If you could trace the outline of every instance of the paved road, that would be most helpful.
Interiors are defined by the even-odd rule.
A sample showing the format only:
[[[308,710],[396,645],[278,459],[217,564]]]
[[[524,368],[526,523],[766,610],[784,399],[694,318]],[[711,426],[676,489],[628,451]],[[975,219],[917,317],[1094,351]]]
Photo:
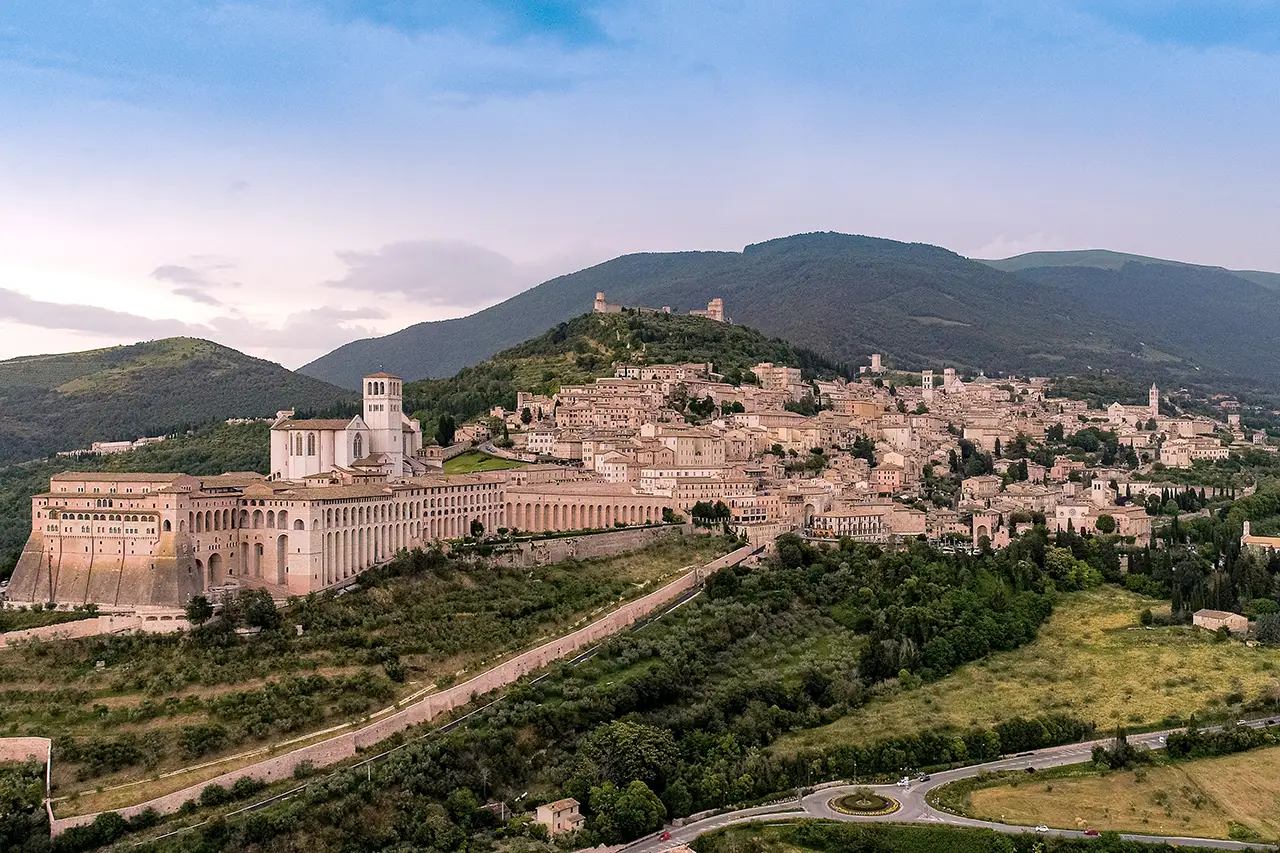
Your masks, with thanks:
[[[753,821],[773,822],[810,818],[858,822],[933,823],[990,829],[1011,834],[1035,832],[1034,828],[970,819],[934,809],[927,801],[927,793],[945,784],[987,772],[1048,768],[1088,761],[1094,746],[1107,743],[1108,739],[1049,748],[985,763],[932,774],[928,781],[917,780],[905,788],[894,785],[869,786],[878,793],[891,796],[902,804],[898,812],[882,817],[860,817],[842,814],[830,808],[829,800],[856,789],[854,785],[832,787],[813,792],[799,799],[715,815],[682,827],[669,827],[670,838],[664,841],[659,835],[640,840],[628,848],[626,853],[656,853],[691,841],[699,835],[732,824]],[[1276,849],[1265,845],[1252,845],[1226,840],[1125,833],[1121,836],[1128,840],[1232,850]],[[1176,730],[1129,736],[1130,743],[1162,749],[1166,736]],[[1049,834],[1074,838],[1085,838],[1084,832],[1079,830],[1050,829]],[[1254,727],[1266,726],[1265,719],[1247,723]]]

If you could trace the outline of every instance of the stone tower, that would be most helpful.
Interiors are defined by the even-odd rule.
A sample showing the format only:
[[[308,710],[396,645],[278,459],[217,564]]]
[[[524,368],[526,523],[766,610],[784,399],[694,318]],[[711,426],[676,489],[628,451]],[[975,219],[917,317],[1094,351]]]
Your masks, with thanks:
[[[370,430],[370,448],[366,448],[366,455],[373,453],[385,454],[392,463],[392,471],[398,474],[402,470],[404,455],[402,432],[403,422],[402,379],[386,373],[377,373],[364,378],[364,395],[363,418]]]
[[[934,398],[934,375],[932,370],[924,370],[922,373],[922,396],[924,401],[931,402]]]
[[[1149,391],[1149,409],[1151,418],[1155,418],[1159,417],[1159,405],[1160,395],[1157,386],[1153,383]]]

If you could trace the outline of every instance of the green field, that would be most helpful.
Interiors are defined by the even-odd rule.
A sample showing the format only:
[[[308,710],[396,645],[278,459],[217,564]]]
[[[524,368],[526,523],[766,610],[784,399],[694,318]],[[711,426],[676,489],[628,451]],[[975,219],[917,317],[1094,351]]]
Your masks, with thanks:
[[[1280,746],[1227,756],[1106,773],[1085,766],[1073,777],[1034,782],[1024,779],[977,789],[968,795],[965,811],[980,818],[1027,825],[1045,824],[1065,829],[1092,828],[1117,831],[1234,839],[1250,841],[1280,839]]]
[[[443,467],[444,474],[461,474],[503,470],[523,467],[526,463],[516,460],[511,460],[472,450],[461,454],[444,462]]]
[[[871,742],[888,734],[899,735],[930,729],[964,729],[989,725],[1018,716],[1028,718],[1055,712],[1094,722],[1101,731],[1120,725],[1143,728],[1194,713],[1239,714],[1241,704],[1280,689],[1280,648],[1250,648],[1238,641],[1219,642],[1210,634],[1187,627],[1140,628],[1139,613],[1146,608],[1167,610],[1169,604],[1108,587],[1065,595],[1034,641],[1015,651],[998,653],[962,667],[946,678],[911,690],[893,686],[851,714],[825,726],[784,736],[774,748],[786,755],[804,748]]]
[[[1052,837],[1039,837],[1035,834],[1010,835],[989,830],[946,826],[906,825],[883,822],[863,823],[800,820],[774,824],[748,823],[704,834],[691,845],[699,853],[1069,853],[1144,853],[1171,850],[1165,845],[1148,845],[1105,837],[1098,839],[1067,839]],[[1180,847],[1187,851],[1199,851],[1205,848]]]
[[[342,596],[322,594],[295,600],[281,611],[281,628],[246,638],[208,628],[185,635],[106,636],[42,643],[0,651],[0,734],[51,736],[55,739],[54,781],[56,795],[89,790],[228,756],[362,717],[404,696],[454,680],[506,654],[555,635],[675,576],[685,567],[709,561],[733,547],[727,539],[690,535],[619,556],[516,569],[454,560],[431,554],[405,557],[362,576],[360,585]]]

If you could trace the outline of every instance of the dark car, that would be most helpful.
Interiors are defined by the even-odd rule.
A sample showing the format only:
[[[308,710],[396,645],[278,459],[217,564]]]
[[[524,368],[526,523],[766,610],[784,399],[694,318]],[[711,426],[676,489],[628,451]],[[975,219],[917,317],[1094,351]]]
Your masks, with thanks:
[[[1095,829],[1087,829],[1084,833],[1085,836],[1094,837],[1099,835],[1099,831]]]

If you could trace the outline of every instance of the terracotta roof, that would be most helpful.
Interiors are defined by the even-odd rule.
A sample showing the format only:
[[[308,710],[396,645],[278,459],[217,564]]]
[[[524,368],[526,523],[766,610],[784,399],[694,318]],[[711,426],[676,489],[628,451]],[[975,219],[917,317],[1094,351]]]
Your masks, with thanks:
[[[363,378],[370,379],[400,379],[400,377],[384,372],[375,373],[367,375]]]
[[[342,430],[350,426],[355,417],[348,419],[319,419],[299,420],[287,419],[274,424],[271,430]]]
[[[52,481],[121,482],[172,482],[187,475],[179,473],[122,473],[100,472],[64,472],[51,476]]]

